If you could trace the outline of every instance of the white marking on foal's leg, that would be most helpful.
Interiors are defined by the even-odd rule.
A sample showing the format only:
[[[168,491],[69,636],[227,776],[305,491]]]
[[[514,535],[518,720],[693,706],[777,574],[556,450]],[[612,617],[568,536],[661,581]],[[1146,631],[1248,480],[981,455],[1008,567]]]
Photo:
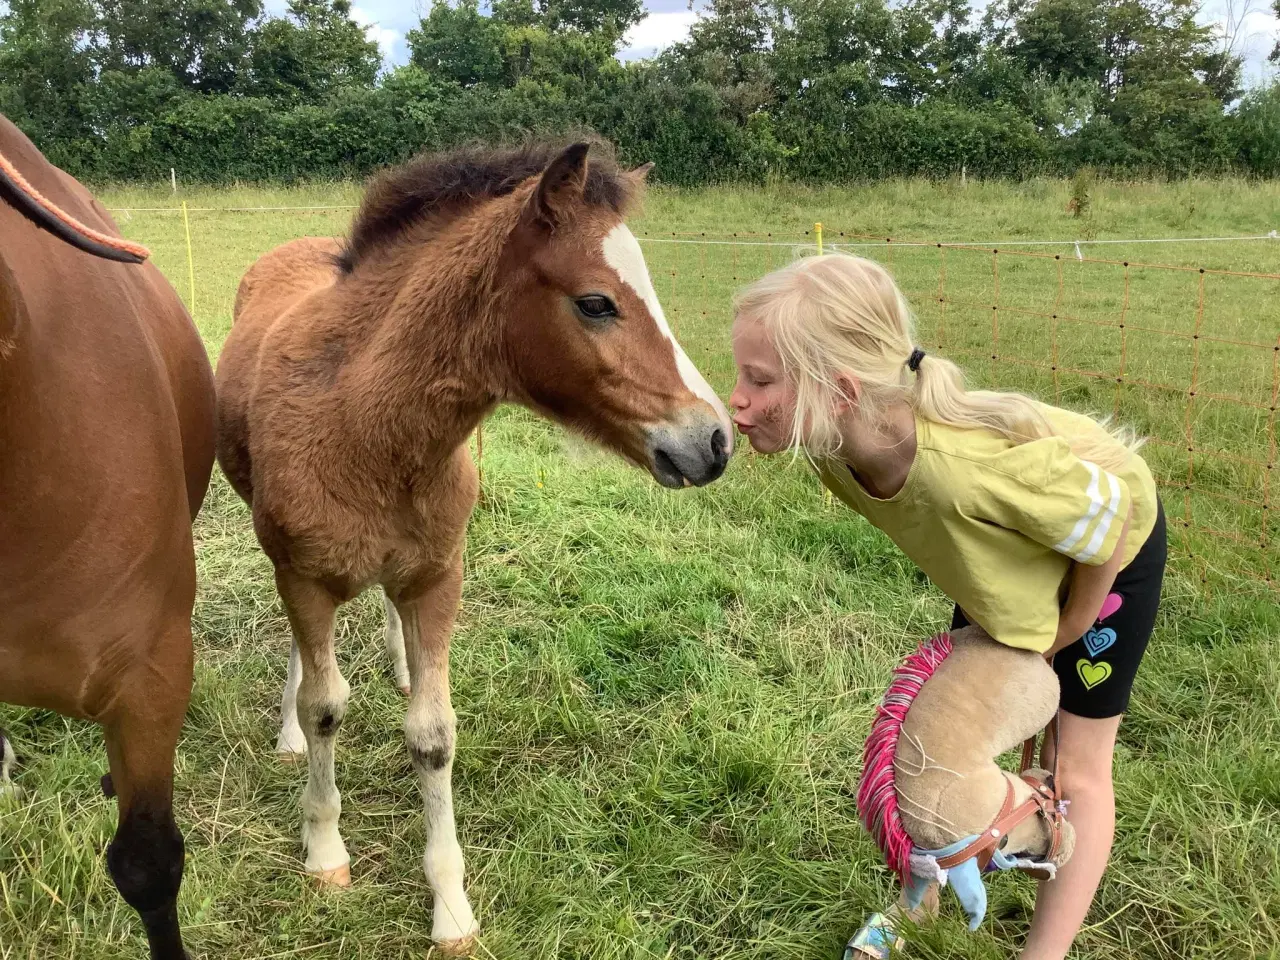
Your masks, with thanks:
[[[452,802],[451,775],[455,741],[455,715],[450,702],[448,671],[449,638],[460,589],[460,572],[439,585],[430,596],[402,609],[407,651],[412,664],[413,688],[405,724],[406,741],[423,796],[426,843],[423,859],[424,872],[434,893],[432,939],[447,949],[459,952],[465,950],[479,929],[464,889],[464,859],[457,838]],[[423,625],[418,609],[434,614],[432,624]]]
[[[0,796],[17,795],[17,788],[11,781],[11,770],[16,758],[12,747],[3,731],[0,731]]]
[[[281,703],[281,727],[276,746],[276,754],[289,759],[307,754],[307,743],[299,723],[297,707],[297,695],[302,676],[299,649],[296,641],[292,641],[287,675]]]
[[[410,695],[410,676],[406,658],[404,633],[401,618],[393,603],[384,591],[383,598],[386,615],[385,644],[398,688],[406,695]]]
[[[453,711],[449,705],[433,704],[415,695],[406,724],[406,738],[418,777],[424,803],[424,819],[427,841],[423,858],[423,869],[434,894],[432,939],[441,943],[464,941],[474,936],[478,928],[464,888],[464,859],[457,837],[452,803],[451,774],[455,724]]]
[[[308,760],[308,780],[302,796],[302,838],[306,853],[306,871],[326,881],[344,886],[350,883],[349,856],[339,831],[338,823],[341,811],[341,798],[336,786],[334,758],[336,736],[344,715],[349,695],[349,686],[338,670],[335,662],[328,663],[321,672],[309,667],[304,659],[302,680],[298,692],[299,719],[306,739]]]

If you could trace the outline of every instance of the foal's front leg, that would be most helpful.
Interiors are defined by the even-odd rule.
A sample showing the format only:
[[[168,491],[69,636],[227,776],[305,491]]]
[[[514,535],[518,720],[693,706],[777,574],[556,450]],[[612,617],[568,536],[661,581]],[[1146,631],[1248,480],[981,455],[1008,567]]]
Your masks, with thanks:
[[[413,597],[399,597],[396,601],[402,623],[412,690],[405,725],[406,738],[411,760],[418,776],[424,801],[426,844],[422,866],[434,894],[432,938],[447,952],[456,954],[468,951],[478,929],[463,886],[464,861],[456,836],[451,790],[451,772],[455,742],[455,716],[450,700],[448,661],[450,636],[461,592],[461,557],[438,578]]]
[[[350,884],[349,856],[337,827],[342,805],[335,781],[334,756],[336,737],[346,709],[350,687],[340,673],[334,653],[334,621],[337,602],[322,585],[284,569],[276,569],[276,583],[291,624],[301,674],[296,693],[297,718],[307,745],[308,778],[302,799],[302,838],[305,850],[307,872],[324,882],[345,886]]]

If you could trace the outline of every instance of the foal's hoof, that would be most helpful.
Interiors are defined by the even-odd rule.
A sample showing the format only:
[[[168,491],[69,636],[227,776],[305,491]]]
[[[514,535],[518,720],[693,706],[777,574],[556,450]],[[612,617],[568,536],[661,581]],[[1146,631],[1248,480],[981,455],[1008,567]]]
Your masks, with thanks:
[[[398,688],[403,695],[407,697],[411,696],[411,686],[407,685],[399,685]]]
[[[433,948],[429,955],[437,955],[443,957],[467,957],[471,955],[476,945],[476,936],[473,934],[462,938],[446,941],[438,941],[433,944]]]
[[[292,751],[277,751],[275,755],[278,761],[283,764],[291,766],[306,762],[307,756],[305,752],[300,753]]]
[[[351,886],[351,877],[349,864],[344,864],[338,867],[331,869],[308,873],[321,887],[331,887],[346,888]]]

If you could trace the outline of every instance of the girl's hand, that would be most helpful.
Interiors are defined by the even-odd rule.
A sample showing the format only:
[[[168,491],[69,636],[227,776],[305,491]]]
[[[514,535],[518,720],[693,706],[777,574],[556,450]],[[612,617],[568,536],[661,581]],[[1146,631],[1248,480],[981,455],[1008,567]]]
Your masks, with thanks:
[[[1082,637],[1096,621],[1121,567],[1132,515],[1131,505],[1112,555],[1105,564],[1097,566],[1075,563],[1072,568],[1068,596],[1060,613],[1058,630],[1054,645],[1044,654],[1047,659]]]

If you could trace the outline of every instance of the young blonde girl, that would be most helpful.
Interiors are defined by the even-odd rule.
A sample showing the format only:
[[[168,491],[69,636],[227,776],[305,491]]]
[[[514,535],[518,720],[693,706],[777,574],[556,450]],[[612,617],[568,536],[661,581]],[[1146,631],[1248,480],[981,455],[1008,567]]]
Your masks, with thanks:
[[[732,335],[738,378],[731,400],[736,424],[758,453],[804,452],[832,493],[887,534],[956,604],[953,627],[975,621],[999,642],[1040,652],[1052,660],[1062,686],[1059,769],[1077,838],[1074,856],[1054,881],[1042,884],[1022,957],[1047,960],[1065,957],[1085,917],[1111,851],[1115,817],[1111,772],[1116,733],[1157,613],[1166,554],[1164,518],[1153,480],[1131,437],[1085,417],[1011,393],[968,391],[955,364],[919,349],[908,304],[888,273],[872,261],[840,254],[802,259],[761,279],[739,296]],[[851,948],[883,957],[900,941],[893,928],[897,908],[875,915],[851,942]]]

